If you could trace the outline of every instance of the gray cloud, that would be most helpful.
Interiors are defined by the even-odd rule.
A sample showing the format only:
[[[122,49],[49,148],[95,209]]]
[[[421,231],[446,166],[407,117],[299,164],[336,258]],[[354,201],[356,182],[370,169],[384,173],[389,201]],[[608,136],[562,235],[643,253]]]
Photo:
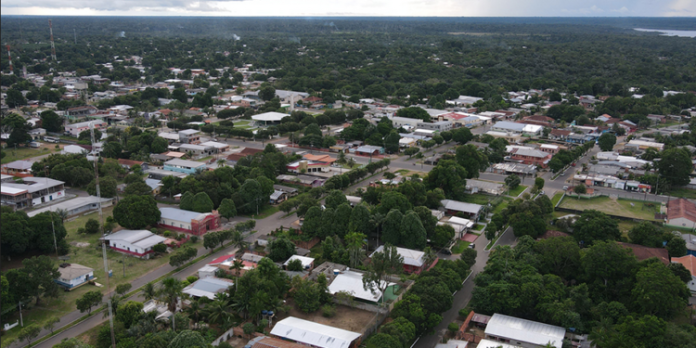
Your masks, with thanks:
[[[78,0],[70,1],[35,0],[28,3],[24,0],[2,0],[2,7],[27,7],[50,8],[72,8],[81,9],[85,8],[100,11],[122,11],[142,9],[144,10],[153,9],[177,9],[195,11],[226,11],[210,4],[211,3],[241,2],[246,0],[208,0],[204,1],[188,0],[129,0],[107,1]]]

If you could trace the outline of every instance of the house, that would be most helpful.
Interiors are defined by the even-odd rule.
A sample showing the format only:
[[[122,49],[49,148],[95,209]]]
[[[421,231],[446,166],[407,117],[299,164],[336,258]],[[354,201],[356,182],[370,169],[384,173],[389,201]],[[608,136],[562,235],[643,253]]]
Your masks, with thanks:
[[[485,329],[485,338],[491,340],[530,348],[545,347],[549,344],[556,348],[562,348],[565,332],[565,328],[542,323],[495,313],[488,322]]]
[[[201,236],[210,230],[220,227],[220,216],[216,210],[208,213],[201,213],[174,208],[166,207],[164,208],[160,208],[161,216],[158,226],[165,228]]]
[[[241,151],[234,153],[231,154],[227,156],[227,160],[235,163],[241,159],[246,157],[255,155],[256,153],[263,152],[263,149],[259,149],[247,147],[242,149],[241,150]]]
[[[3,183],[1,187],[2,190],[3,202],[5,201],[5,194],[10,195],[17,190],[24,190],[29,194],[31,198],[27,207],[35,206],[58,199],[65,198],[65,191],[64,182],[44,177],[26,177],[23,183]],[[9,192],[10,188],[13,192]]]
[[[217,294],[225,292],[230,287],[234,285],[233,281],[228,279],[211,277],[205,277],[207,278],[202,278],[185,287],[182,292],[189,295],[194,298],[198,299],[199,298],[205,297],[211,300],[215,300]]]
[[[505,139],[509,143],[520,143],[524,140],[520,134],[508,132],[494,131],[489,131],[484,134],[491,136],[495,138],[501,138]]]
[[[696,256],[696,236],[691,234],[683,233],[682,232],[681,237],[681,238],[685,240],[686,244],[687,252],[687,254]]]
[[[552,118],[547,116],[539,115],[533,115],[529,116],[526,116],[522,118],[521,123],[525,123],[529,124],[538,125],[545,127],[549,127],[553,124],[555,120]]]
[[[314,347],[325,348],[356,348],[359,344],[361,334],[306,320],[290,316],[276,323],[270,334],[282,339],[293,341]]]
[[[273,194],[271,194],[270,199],[270,204],[278,204],[286,200],[287,196],[287,195],[284,191],[274,190]]]
[[[524,348],[521,346],[503,343],[491,340],[486,339],[482,339],[475,348]]]
[[[655,258],[665,265],[668,266],[670,262],[669,254],[667,248],[653,248],[635,244],[620,242],[616,243],[625,248],[631,249],[634,255],[638,261],[643,261],[650,258]]]
[[[458,98],[451,100],[446,100],[446,103],[450,105],[463,106],[467,106],[472,105],[481,100],[483,100],[483,98],[477,97],[460,95]]]
[[[368,145],[363,145],[354,150],[355,154],[366,156],[370,156],[384,154],[384,149],[383,147]]]
[[[286,193],[287,197],[293,197],[297,195],[298,193],[298,189],[291,187],[280,185],[273,185],[274,189],[274,190],[279,191]]]
[[[459,239],[463,238],[469,229],[473,228],[475,224],[473,221],[466,219],[453,216],[446,220],[440,221],[436,224],[441,225],[449,225],[454,228],[455,232],[455,238]]]
[[[160,169],[155,167],[150,167],[146,170],[144,170],[148,177],[149,178],[160,180],[168,176],[171,176],[182,179],[188,176],[188,174],[179,172],[175,172],[167,170]]]
[[[393,127],[397,129],[401,127],[407,128],[405,127],[416,128],[419,123],[424,122],[420,119],[407,118],[403,117],[394,116],[389,119],[392,121]]]
[[[542,131],[544,127],[537,125],[526,124],[506,121],[502,121],[493,125],[490,130],[494,131],[524,135],[533,136],[540,136]]]
[[[413,273],[420,274],[426,266],[425,261],[425,256],[424,252],[420,251],[397,247],[397,253],[403,257],[403,269],[405,273]],[[384,251],[384,246],[380,246],[369,256],[372,257],[375,253]]]
[[[509,160],[512,161],[529,165],[534,165],[543,168],[547,168],[548,164],[552,157],[552,154],[542,151],[533,149],[521,148],[515,148],[511,153]]]
[[[441,200],[441,203],[444,208],[445,213],[449,215],[456,215],[461,214],[470,219],[476,222],[480,213],[483,207],[477,204],[461,202],[458,201],[445,199],[446,200]]]
[[[450,339],[445,343],[440,343],[436,344],[434,348],[465,348],[468,346],[469,342],[455,339]]]
[[[261,114],[255,115],[251,117],[257,124],[269,125],[270,124],[279,124],[282,119],[291,115],[283,113],[275,112],[267,112]]]
[[[647,117],[650,120],[654,123],[656,124],[659,123],[665,123],[666,121],[666,117],[663,115],[648,114]]]
[[[690,272],[692,277],[690,282],[687,282],[687,286],[692,293],[696,293],[696,256],[692,255],[687,255],[682,257],[676,257],[672,258],[672,263],[678,263],[683,265]]]
[[[216,153],[222,153],[229,150],[229,144],[217,142],[215,141],[209,141],[199,144],[202,146],[209,147],[213,148],[213,152]]]
[[[4,205],[12,206],[15,209],[21,209],[25,208],[30,207],[32,202],[30,193],[25,189],[19,189],[11,187],[8,187],[4,184],[0,186],[0,202]]]
[[[120,166],[126,169],[130,170],[132,166],[137,165],[139,165],[143,171],[148,169],[148,167],[145,162],[141,161],[125,159],[118,159],[118,162]]]
[[[200,145],[194,144],[182,144],[178,146],[178,151],[194,155],[195,156],[206,156],[211,155],[217,151],[215,147],[211,146]],[[172,148],[172,146],[169,147]]]
[[[670,200],[667,204],[667,224],[672,226],[693,228],[696,227],[696,204],[684,198],[678,198],[680,199]]]
[[[58,203],[45,207],[27,212],[27,216],[31,217],[44,212],[49,211],[56,212],[60,210],[66,211],[68,218],[73,217],[77,215],[84,214],[91,211],[95,211],[99,208],[100,204],[99,198],[95,196],[90,196],[86,197],[79,197]],[[113,198],[101,198],[101,207],[107,207],[113,205]]]
[[[253,348],[307,348],[307,346],[303,344],[296,343],[285,340],[272,337],[262,336],[258,336],[248,342],[248,344],[244,347]]]
[[[448,131],[452,129],[452,122],[448,121],[439,121],[437,122],[431,122],[433,123],[425,122],[421,122],[417,124],[417,128],[422,129],[431,130],[435,131],[440,132]]]
[[[318,155],[306,154],[303,156],[303,160],[293,162],[286,165],[287,170],[292,173],[303,173],[324,172],[328,172],[333,163],[337,160],[327,155]]]
[[[199,144],[200,142],[200,137],[199,133],[201,133],[197,130],[191,129],[185,129],[187,130],[182,130],[178,132],[179,140],[180,143],[185,144]]]
[[[84,147],[88,147],[86,145],[66,145],[68,146],[64,146],[61,152],[61,154],[75,154],[84,155],[86,154],[90,151]]]
[[[66,114],[67,118],[70,119],[74,119],[83,118],[95,113],[98,111],[98,108],[94,106],[88,105],[84,105],[86,106],[80,106],[69,108],[67,109]]]
[[[284,182],[286,183],[299,185],[307,187],[322,187],[326,179],[308,175],[299,175],[295,176],[291,175],[280,175],[275,179],[280,182]]]
[[[360,300],[374,303],[378,303],[382,301],[383,293],[375,288],[375,294],[369,289],[363,288],[363,279],[364,273],[351,270],[340,270],[336,269],[332,280],[328,287],[328,290],[333,296],[340,292],[346,292],[351,294],[355,298]],[[395,283],[389,282],[386,289],[387,293],[391,292],[393,294]]]
[[[106,245],[115,251],[140,258],[148,259],[152,253],[154,253],[153,247],[156,245],[164,242],[166,238],[152,233],[152,232],[145,230],[120,230],[120,231],[113,233],[102,238]]]
[[[29,135],[31,136],[32,140],[41,140],[46,134],[46,130],[42,128],[36,128],[29,131],[28,132]]]
[[[561,148],[559,145],[549,144],[541,144],[539,148],[539,150],[550,154],[553,155],[554,155],[559,152]]]
[[[78,137],[81,132],[90,130],[90,124],[93,124],[94,129],[99,130],[103,130],[107,127],[107,123],[103,121],[88,121],[82,122],[77,123],[69,124],[65,126],[65,133],[74,137]]]
[[[206,166],[205,163],[179,159],[173,159],[164,163],[163,168],[166,171],[176,172],[180,173],[189,174],[195,174],[196,172],[206,170]]]
[[[303,269],[308,271],[314,268],[314,258],[297,255],[293,255],[283,264],[287,269],[287,267],[291,261],[295,260],[299,260],[302,264]]]
[[[152,190],[152,194],[156,196],[160,194],[161,190],[161,188],[163,185],[160,180],[150,178],[146,178],[145,180],[145,184],[149,186]]]
[[[663,151],[664,147],[664,145],[665,144],[656,142],[641,140],[633,139],[628,142],[625,146],[625,148],[630,149],[635,149],[643,151],[649,149],[647,148],[652,148],[658,151],[658,152]]]
[[[10,175],[16,177],[23,177],[21,178],[33,176],[31,169],[33,162],[25,160],[18,160],[9,163],[3,164],[0,167],[1,168],[0,172],[3,174]]]
[[[507,175],[512,174],[527,176],[536,174],[537,168],[535,165],[528,165],[516,163],[497,163],[489,166],[491,173],[503,174]]]
[[[566,141],[569,136],[571,135],[572,131],[568,130],[554,129],[549,133],[549,139],[562,141]]]
[[[484,193],[494,195],[501,195],[504,191],[504,185],[499,183],[492,182],[473,179],[468,179],[466,182],[465,192],[473,194],[480,193]]]
[[[53,281],[65,289],[70,290],[85,284],[91,280],[95,279],[94,276],[94,269],[78,264],[64,263],[60,265],[58,270],[61,275]]]

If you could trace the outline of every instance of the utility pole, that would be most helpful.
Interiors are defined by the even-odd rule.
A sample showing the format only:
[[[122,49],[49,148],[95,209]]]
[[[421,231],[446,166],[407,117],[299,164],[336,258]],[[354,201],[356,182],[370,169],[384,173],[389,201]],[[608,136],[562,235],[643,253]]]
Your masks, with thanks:
[[[51,56],[53,62],[57,61],[55,47],[53,36],[52,27],[52,22],[49,18],[48,22],[49,22],[50,39],[51,47]]]
[[[51,216],[52,230],[53,234],[54,244],[56,255],[57,258],[58,256],[57,241],[55,233],[55,230],[53,218],[53,212],[51,212]],[[48,178],[49,174],[49,167],[47,166],[45,166],[45,170],[46,178]]]
[[[9,63],[10,74],[13,74],[13,68],[11,56],[10,46],[7,42],[6,45],[7,51]]]

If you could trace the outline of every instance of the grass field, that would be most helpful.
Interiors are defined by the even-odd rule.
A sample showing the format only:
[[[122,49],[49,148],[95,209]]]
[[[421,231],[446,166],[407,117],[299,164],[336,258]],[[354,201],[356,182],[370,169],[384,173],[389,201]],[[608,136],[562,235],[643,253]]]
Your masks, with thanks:
[[[520,185],[513,190],[508,191],[508,195],[514,197],[516,197],[520,195],[523,191],[527,189],[528,186],[522,185]]]
[[[34,301],[22,311],[24,323],[35,323],[40,326],[50,317],[60,317],[76,309],[75,301],[86,292],[96,290],[106,293],[106,275],[102,255],[102,248],[96,248],[101,234],[78,234],[77,229],[84,226],[88,219],[98,219],[98,213],[93,213],[64,223],[68,233],[66,240],[71,246],[68,263],[75,263],[93,268],[97,283],[104,285],[100,288],[87,284],[69,292],[61,291],[59,297],[54,299],[48,298],[42,298],[39,306],[34,306]],[[122,254],[107,249],[108,268],[113,271],[113,275],[109,280],[109,286],[113,289],[119,284],[131,282],[135,279],[169,262],[169,255],[148,260],[142,260],[131,257],[126,257]],[[3,337],[2,347],[7,346],[3,343],[16,336],[20,330],[16,328],[6,333]],[[112,214],[113,207],[104,209],[104,219]],[[16,311],[6,322],[13,322],[18,319],[19,315]],[[54,253],[51,257],[57,264],[63,262],[57,259]],[[76,243],[89,243],[89,245],[78,247]]]
[[[481,194],[466,194],[464,197],[463,202],[471,203],[475,204],[484,205],[488,204],[491,200],[495,199],[497,197]]]
[[[677,197],[689,199],[696,199],[696,190],[694,190],[683,188],[677,188],[669,191],[669,195],[674,196],[672,197]]]
[[[470,242],[460,240],[451,248],[452,254],[461,254],[466,248],[470,243]]]
[[[2,158],[1,163],[3,164],[15,161],[32,157],[50,154],[61,150],[60,149],[56,149],[54,144],[43,143],[39,148],[18,147],[15,151],[15,147],[9,148],[5,148],[1,151],[6,154],[4,158]]]
[[[263,219],[279,211],[278,207],[276,206],[266,206],[260,210],[258,215],[254,214],[239,214],[242,216],[251,217],[249,218],[258,219]]]
[[[554,208],[558,202],[558,200],[559,202],[562,196],[563,198],[563,192],[557,192],[553,197],[551,201],[552,201]]]
[[[599,197],[588,199],[581,199],[566,197],[561,203],[560,207],[579,210],[593,209],[601,211],[608,214],[650,221],[654,221],[654,214],[659,211],[660,203],[638,201],[624,200],[615,200],[608,197]],[[654,207],[645,206],[645,204],[654,204]]]

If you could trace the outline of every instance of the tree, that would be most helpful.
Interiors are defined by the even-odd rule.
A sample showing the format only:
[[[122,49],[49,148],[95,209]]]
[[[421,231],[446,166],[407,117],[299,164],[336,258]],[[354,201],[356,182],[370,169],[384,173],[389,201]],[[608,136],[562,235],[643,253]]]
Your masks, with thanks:
[[[637,272],[636,277],[636,284],[632,291],[632,297],[634,306],[643,314],[656,316],[666,320],[669,320],[686,306],[690,293],[684,282],[670,271],[668,267],[659,262],[653,262],[648,264]]]
[[[398,339],[401,343],[403,347],[409,347],[415,338],[416,334],[416,330],[415,325],[403,317],[399,317],[381,327],[380,332]]]
[[[203,192],[199,192],[194,196],[193,201],[193,211],[201,213],[211,212],[214,208],[213,202],[210,198],[207,193]]]
[[[569,279],[575,276],[580,265],[580,248],[575,240],[571,237],[556,237],[537,241],[533,247],[538,256],[539,264],[538,268],[541,274],[545,274],[552,273],[565,279]]]
[[[86,293],[81,297],[76,300],[77,309],[82,313],[86,311],[88,312],[88,315],[91,314],[92,307],[98,306],[102,302],[103,294],[99,291],[90,291]]]
[[[682,281],[682,282],[687,283],[691,281],[692,279],[691,272],[687,269],[682,264],[678,263],[670,263],[669,266],[670,271]]]
[[[385,149],[387,153],[398,153],[399,149],[399,141],[401,137],[397,131],[395,130],[391,130],[384,138],[384,143]]]
[[[659,174],[669,180],[673,186],[683,186],[689,184],[689,175],[693,170],[690,154],[686,149],[673,148],[665,150],[661,154],[661,160],[659,161],[657,166]]]
[[[265,204],[269,202],[269,198],[270,194],[266,195],[265,196],[259,181],[252,179],[247,179],[238,191],[240,197],[245,204],[237,207],[238,211],[247,214],[256,214],[259,209]]]
[[[160,286],[157,290],[156,295],[159,300],[166,304],[170,312],[174,313],[176,309],[179,298],[182,294],[183,286],[181,281],[177,279],[172,277],[168,277],[163,280]]]
[[[60,318],[56,317],[51,317],[45,321],[43,328],[46,330],[49,330],[53,335],[53,331],[56,323],[60,322]]]
[[[192,211],[193,209],[193,203],[194,195],[191,191],[186,191],[186,192],[182,194],[179,205],[179,209],[184,210]]]
[[[416,147],[410,147],[403,151],[404,154],[409,156],[410,159],[411,157],[419,152],[420,152],[420,148]]]
[[[304,217],[304,221],[302,224],[302,232],[309,237],[313,237],[317,236],[321,234],[322,224],[322,209],[316,206],[313,206],[307,210],[307,212]]]
[[[129,283],[125,283],[123,284],[119,284],[116,288],[116,293],[119,295],[123,295],[129,292],[132,287],[133,286]]]
[[[204,236],[203,245],[206,249],[210,249],[211,253],[213,252],[215,248],[219,243],[219,237],[217,233],[213,232],[214,233],[208,233]]]
[[[401,244],[401,222],[403,219],[403,214],[397,209],[392,209],[386,216],[386,218],[382,226],[382,230],[381,239],[383,243],[388,243],[392,245],[397,245]]]
[[[542,190],[545,184],[545,180],[543,178],[539,177],[538,176],[535,180],[535,181],[534,185],[537,190]]]
[[[271,86],[265,86],[260,89],[258,94],[260,99],[264,101],[269,101],[273,99],[274,98],[276,94],[276,89]]]
[[[409,211],[404,217],[401,223],[401,242],[406,248],[420,250],[426,247],[427,239],[427,234],[417,214],[413,211]]]
[[[667,242],[667,248],[669,252],[669,257],[681,257],[687,255],[688,250],[687,249],[685,240],[679,237],[674,237]]]
[[[135,301],[129,301],[124,304],[120,304],[116,312],[116,320],[124,324],[125,328],[130,328],[134,324],[140,319],[143,308],[143,303]]]
[[[184,264],[195,257],[197,254],[197,249],[189,246],[185,246],[179,250],[171,255],[169,264],[174,267],[178,267]]]
[[[169,348],[188,348],[199,347],[203,348],[208,346],[208,341],[202,336],[200,332],[188,330],[184,330],[179,333],[174,338],[168,345]]]
[[[611,151],[616,143],[617,138],[614,134],[607,132],[606,132],[599,137],[597,141],[599,146],[602,151]]]
[[[60,276],[58,268],[48,256],[41,255],[22,260],[24,267],[21,271],[26,277],[21,285],[25,296],[35,296],[37,306],[40,302],[40,296],[58,297],[58,285],[53,281]]]
[[[291,260],[287,265],[287,270],[290,271],[300,272],[304,270],[302,263],[302,261],[298,259],[293,259],[295,260]]]
[[[87,130],[80,132],[78,136],[78,141],[87,141],[91,143],[91,132],[90,130]],[[102,135],[101,131],[97,130],[99,129],[94,129],[94,132],[95,140],[101,139]]]
[[[510,225],[513,229],[514,234],[516,237],[529,236],[536,238],[542,235],[546,230],[546,223],[543,217],[532,213],[531,211],[524,211],[510,216],[509,221]]]
[[[99,232],[100,230],[100,225],[98,221],[90,218],[86,223],[85,226],[85,232],[89,234],[95,234]]]
[[[371,257],[371,261],[368,267],[368,271],[363,276],[363,288],[370,291],[374,295],[383,295],[389,283],[389,277],[393,274],[397,274],[401,271],[403,260],[402,256],[398,254],[396,247],[388,244],[385,244],[382,251],[375,252]]]
[[[466,127],[461,127],[451,131],[452,135],[452,140],[453,140],[460,144],[465,144],[473,139],[473,135],[470,130]]]
[[[253,323],[249,322],[248,322],[243,325],[243,330],[244,334],[249,335],[250,335],[256,331],[256,327]]]
[[[22,341],[26,341],[27,345],[31,344],[32,341],[40,334],[41,330],[41,329],[38,325],[34,324],[30,324],[23,328],[22,328],[18,335],[18,339]],[[9,92],[14,90],[11,90],[7,92],[9,96]]]
[[[574,225],[573,237],[578,241],[586,245],[592,245],[595,241],[604,240],[618,240],[621,235],[617,221],[602,212],[595,210],[585,210],[577,220]]]
[[[513,190],[517,188],[520,184],[521,180],[518,175],[512,174],[506,177],[504,181],[509,190]]]
[[[369,234],[372,228],[370,222],[370,213],[366,206],[361,203],[353,208],[350,216],[350,220],[348,226],[348,231],[351,231],[365,234],[365,235]]]
[[[649,222],[645,221],[634,227],[629,230],[628,235],[632,243],[646,246],[651,247],[662,247],[662,231],[656,226]]]
[[[339,237],[343,238],[347,232],[352,213],[352,207],[347,203],[343,203],[336,208],[335,213],[334,233]]]
[[[165,139],[161,137],[157,136],[158,137],[155,137],[150,146],[150,151],[153,153],[162,153],[167,151],[168,147],[168,141]]]
[[[346,198],[344,193],[340,190],[331,190],[325,199],[325,204],[327,208],[337,209],[339,205],[349,202]]]
[[[11,89],[7,91],[7,96],[6,101],[7,105],[11,108],[14,108],[28,104],[27,103],[27,101],[20,91],[15,89]]]
[[[496,238],[495,237],[497,233],[498,229],[497,225],[493,222],[489,222],[486,226],[485,231],[485,236],[487,240],[491,241]]]
[[[100,177],[99,183],[100,185],[100,191],[101,197],[106,198],[111,198],[117,196],[117,188],[118,182],[112,177]],[[96,189],[96,181],[92,180],[88,185],[86,189],[89,194],[93,196],[97,196]]]
[[[365,234],[353,232],[351,232],[345,235],[345,241],[347,248],[349,252],[350,264],[351,267],[355,268],[359,266],[364,255],[364,248],[367,237]]]
[[[218,207],[218,211],[221,216],[225,218],[229,219],[237,215],[237,211],[233,200],[228,198],[224,198],[221,202],[220,206]]]
[[[148,185],[141,181],[136,181],[127,185],[123,193],[127,196],[135,195],[139,196],[152,195],[152,188]]]
[[[455,158],[456,158],[458,164],[462,166],[466,170],[467,178],[478,178],[480,172],[484,170],[488,166],[489,162],[488,157],[474,145],[466,145],[457,147]]]
[[[598,240],[589,248],[581,254],[580,267],[582,271],[580,278],[587,283],[591,291],[598,300],[610,301],[627,298],[631,296],[630,292],[633,287],[633,278],[638,265],[635,256],[633,256],[631,250],[623,247],[614,242],[605,242]]]
[[[58,133],[62,132],[63,124],[63,118],[52,110],[48,110],[41,113],[42,127],[48,132]]]
[[[268,248],[270,251],[268,257],[275,262],[286,260],[296,253],[295,245],[286,236],[281,236],[268,243]]]
[[[467,173],[466,169],[454,161],[452,160],[440,160],[436,166],[428,174],[423,181],[428,190],[440,189],[445,192],[447,197],[455,199],[463,195],[466,183]]]
[[[161,213],[157,205],[157,203],[151,195],[140,196],[132,195],[133,196],[128,196],[118,202],[113,211],[113,215],[116,222],[123,227],[130,229],[141,229],[147,226],[156,224],[160,219]]]

